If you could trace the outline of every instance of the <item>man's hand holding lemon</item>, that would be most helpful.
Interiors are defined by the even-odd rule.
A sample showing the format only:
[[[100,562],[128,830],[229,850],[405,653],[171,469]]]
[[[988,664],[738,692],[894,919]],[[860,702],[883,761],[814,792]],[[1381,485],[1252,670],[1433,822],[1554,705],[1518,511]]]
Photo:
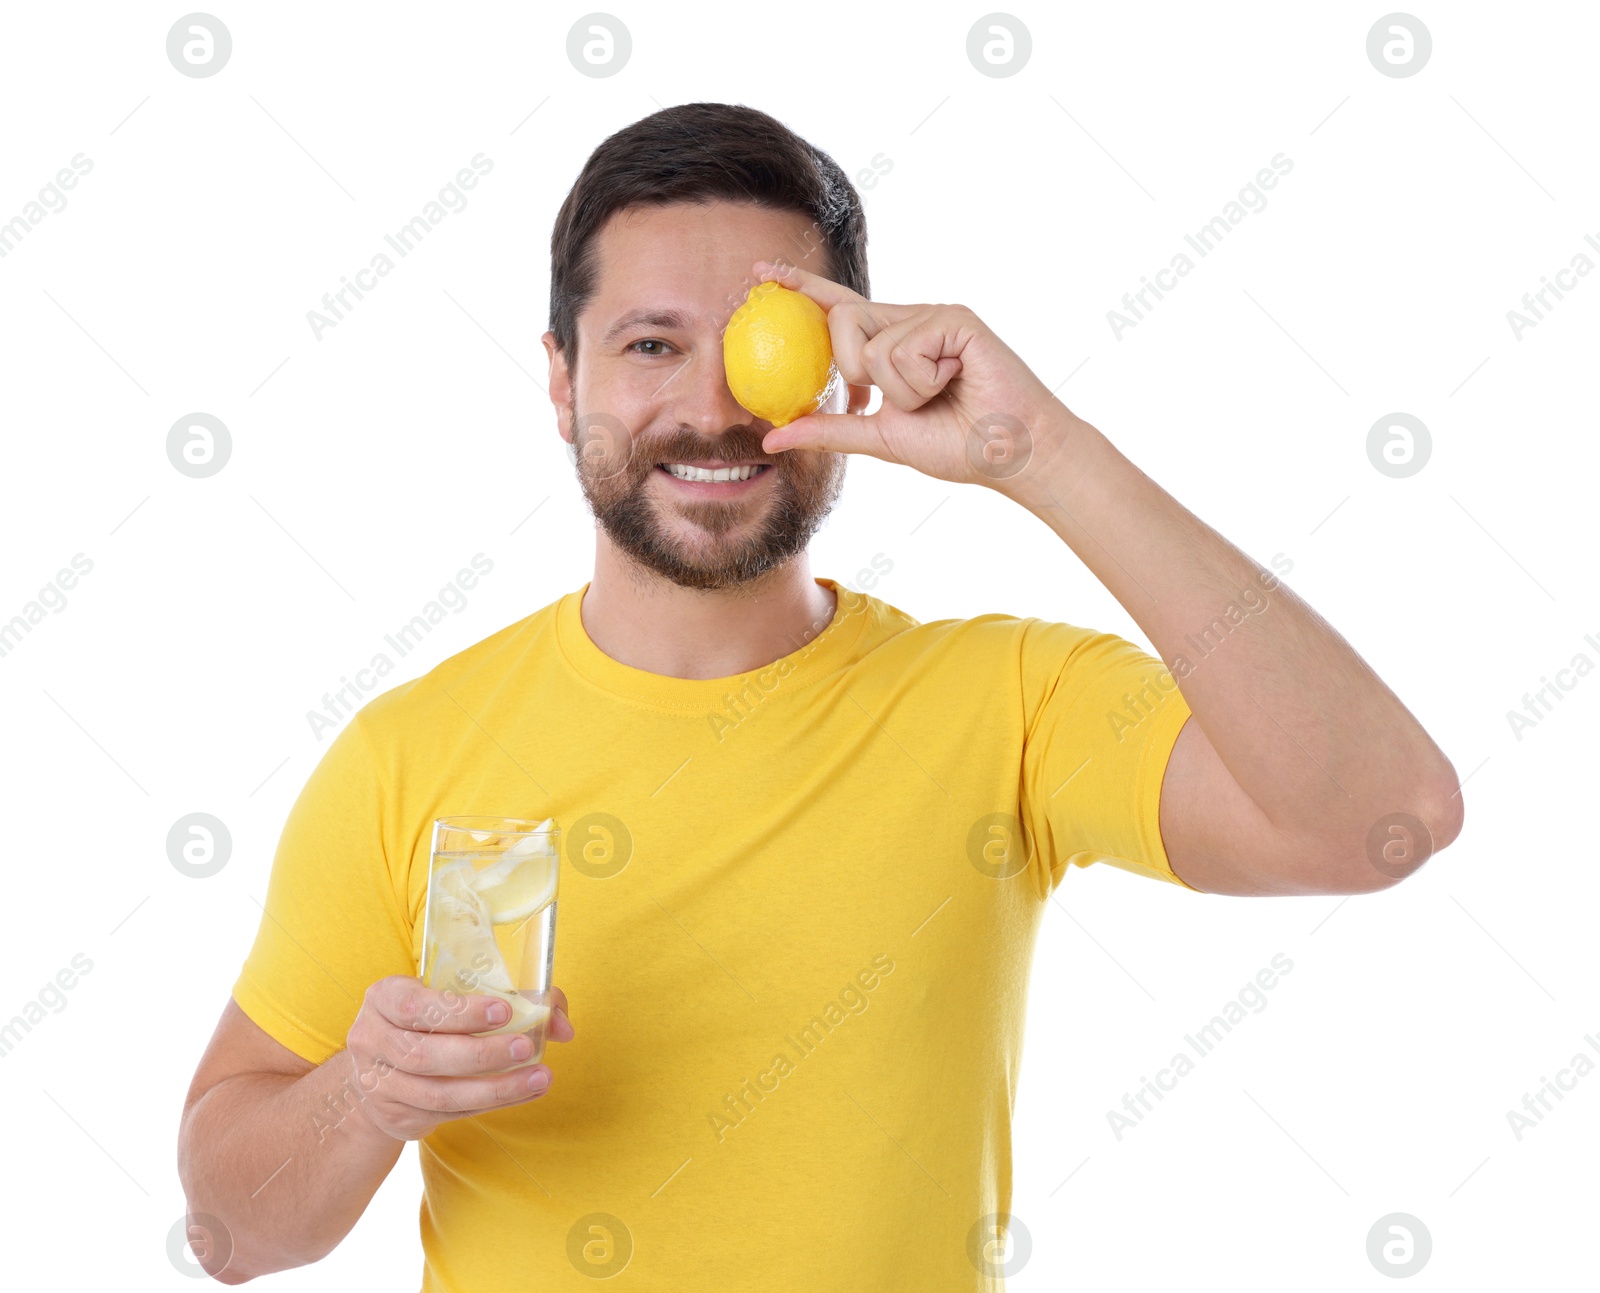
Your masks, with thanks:
[[[780,264],[757,262],[753,269],[760,280],[731,320],[724,337],[724,362],[730,388],[743,407],[774,425],[762,442],[765,452],[806,449],[865,454],[953,482],[983,484],[1009,494],[1035,468],[1054,457],[1076,420],[1014,352],[969,309],[960,305],[896,305],[873,301],[817,274]],[[809,411],[821,405],[834,380],[879,387],[882,407],[870,414],[822,414]]]

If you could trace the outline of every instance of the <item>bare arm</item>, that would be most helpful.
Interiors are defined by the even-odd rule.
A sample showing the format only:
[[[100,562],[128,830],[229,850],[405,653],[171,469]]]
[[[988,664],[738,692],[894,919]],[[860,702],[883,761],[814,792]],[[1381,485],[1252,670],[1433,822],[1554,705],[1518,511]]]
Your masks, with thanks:
[[[1057,404],[1045,443],[1053,450],[1003,489],[1045,521],[1104,583],[1149,636],[1194,712],[1174,747],[1160,799],[1161,829],[1174,871],[1201,891],[1250,895],[1366,892],[1389,887],[1457,837],[1463,821],[1462,799],[1454,767],[1410,711],[1333,626],[1277,579],[1182,505],[1118,451],[1098,430]]]
[[[197,1255],[208,1273],[227,1285],[318,1260],[337,1246],[359,1218],[408,1140],[420,1138],[447,1119],[533,1101],[547,1089],[552,1074],[544,1064],[495,1074],[529,1055],[529,1041],[521,1033],[480,1038],[467,1035],[503,1023],[507,1007],[495,998],[435,992],[412,978],[393,976],[372,985],[349,1035],[347,1048],[315,1067],[268,1036],[230,999],[193,1080],[180,1125],[179,1170],[192,1218],[204,1213],[222,1224]],[[560,989],[549,1037],[562,1042],[574,1036]]]
[[[1149,637],[1192,711],[1169,761],[1160,804],[1160,826],[1174,872],[1198,890],[1237,894],[1360,893],[1389,886],[1459,835],[1464,814],[1456,769],[1418,721],[1331,624],[1142,472],[1094,427],[1074,415],[975,313],[963,305],[900,305],[868,300],[846,287],[785,263],[760,261],[752,273],[805,293],[826,310],[834,359],[846,383],[878,385],[884,396],[877,412],[810,413],[764,435],[765,453],[813,449],[865,453],[945,480],[986,485],[1029,510],[1053,530],[1113,594]]]

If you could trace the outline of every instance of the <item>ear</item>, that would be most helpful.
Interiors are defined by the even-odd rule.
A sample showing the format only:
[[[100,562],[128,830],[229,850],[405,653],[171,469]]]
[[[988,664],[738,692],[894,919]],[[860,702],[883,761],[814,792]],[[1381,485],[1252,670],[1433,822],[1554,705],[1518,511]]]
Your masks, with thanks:
[[[847,386],[848,394],[846,412],[850,414],[863,414],[870,400],[873,387],[869,385],[857,385],[851,384]]]
[[[550,400],[557,413],[558,432],[563,440],[571,443],[570,429],[572,422],[572,387],[571,374],[565,353],[557,348],[553,331],[546,331],[541,339],[547,354],[549,366],[548,389]]]

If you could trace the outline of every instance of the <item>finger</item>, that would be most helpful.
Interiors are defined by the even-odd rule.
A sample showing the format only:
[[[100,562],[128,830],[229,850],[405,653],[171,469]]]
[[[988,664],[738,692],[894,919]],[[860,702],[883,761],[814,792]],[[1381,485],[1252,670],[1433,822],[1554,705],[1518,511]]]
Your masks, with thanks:
[[[906,311],[902,316],[893,318],[884,316],[876,303],[847,303],[829,311],[828,318],[831,347],[835,365],[846,382],[857,385],[878,385],[874,370],[876,352],[868,349],[888,332],[903,337],[905,328],[916,320],[929,317],[938,307],[892,307],[897,311]]]
[[[554,1006],[548,1033],[549,1040],[563,1042],[572,1040],[575,1036],[575,1031],[570,1018],[570,1010],[566,995],[560,987],[552,987]]]
[[[775,453],[793,449],[806,449],[847,453],[861,453],[891,462],[899,462],[889,451],[882,437],[876,414],[811,414],[768,432],[762,443],[763,452]]]
[[[455,1116],[505,1107],[547,1090],[553,1078],[551,1071],[542,1065],[509,1073],[482,1077],[425,1077],[395,1073],[382,1091],[385,1098],[393,1103],[436,1115]]]
[[[885,342],[890,361],[923,403],[942,392],[949,382],[963,370],[959,351],[964,341],[959,326],[949,315],[946,307],[938,307],[920,321],[909,321],[895,330],[899,335]]]
[[[864,355],[887,401],[910,412],[942,392],[951,380],[963,370],[961,351],[968,338],[964,321],[952,313],[949,307],[935,306],[917,318],[903,322],[873,338]]]
[[[874,331],[926,307],[894,305],[873,301],[830,279],[780,260],[755,262],[752,269],[759,281],[776,281],[788,288],[802,292],[830,313],[835,307],[853,305],[861,308],[876,325]]]
[[[530,1090],[524,1093],[521,1098],[485,1108],[464,1111],[461,1116],[473,1116],[516,1107],[533,1102],[545,1095],[551,1083],[547,1082],[536,1090]]]
[[[874,316],[864,304],[846,303],[829,311],[827,318],[834,363],[843,379],[848,383],[859,385],[872,385],[865,349],[871,341],[887,324]]]
[[[937,392],[936,377],[943,333],[937,325],[937,307],[931,307],[924,313],[902,321],[878,333],[863,347],[862,358],[868,370],[868,380],[882,391],[885,401],[908,412],[918,408]]]
[[[839,283],[781,260],[779,261],[756,261],[752,268],[758,282],[775,281],[792,290],[801,291],[826,310],[842,304],[863,302],[865,298]]]
[[[553,1083],[553,1072],[541,1064],[523,1069],[519,1071],[523,1084],[520,1095],[482,1108],[463,1111],[463,1115],[489,1112],[531,1102],[544,1095]],[[513,1087],[513,1093],[518,1088]]]
[[[549,1040],[563,1042],[572,1040],[575,1036],[575,1030],[571,1022],[567,997],[562,989],[551,985],[550,994],[552,1009],[546,1034]]]
[[[391,1045],[385,1045],[382,1052],[398,1071],[421,1076],[469,1076],[495,1072],[527,1060],[533,1053],[533,1041],[523,1033],[478,1037],[450,1033],[398,1032]]]
[[[483,994],[464,994],[449,990],[437,990],[427,987],[419,978],[395,975],[378,981],[368,989],[366,1000],[381,1017],[395,1027],[406,1031],[467,1033],[484,1031],[507,1022],[511,1009],[503,999]]]

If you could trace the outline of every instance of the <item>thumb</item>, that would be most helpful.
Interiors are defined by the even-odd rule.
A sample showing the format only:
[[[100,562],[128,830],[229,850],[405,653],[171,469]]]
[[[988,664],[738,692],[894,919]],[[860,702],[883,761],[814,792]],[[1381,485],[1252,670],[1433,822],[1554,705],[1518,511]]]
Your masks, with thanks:
[[[847,453],[862,453],[877,457],[887,457],[877,420],[877,414],[810,414],[768,432],[762,443],[763,452],[775,453],[793,449],[807,449]]]

